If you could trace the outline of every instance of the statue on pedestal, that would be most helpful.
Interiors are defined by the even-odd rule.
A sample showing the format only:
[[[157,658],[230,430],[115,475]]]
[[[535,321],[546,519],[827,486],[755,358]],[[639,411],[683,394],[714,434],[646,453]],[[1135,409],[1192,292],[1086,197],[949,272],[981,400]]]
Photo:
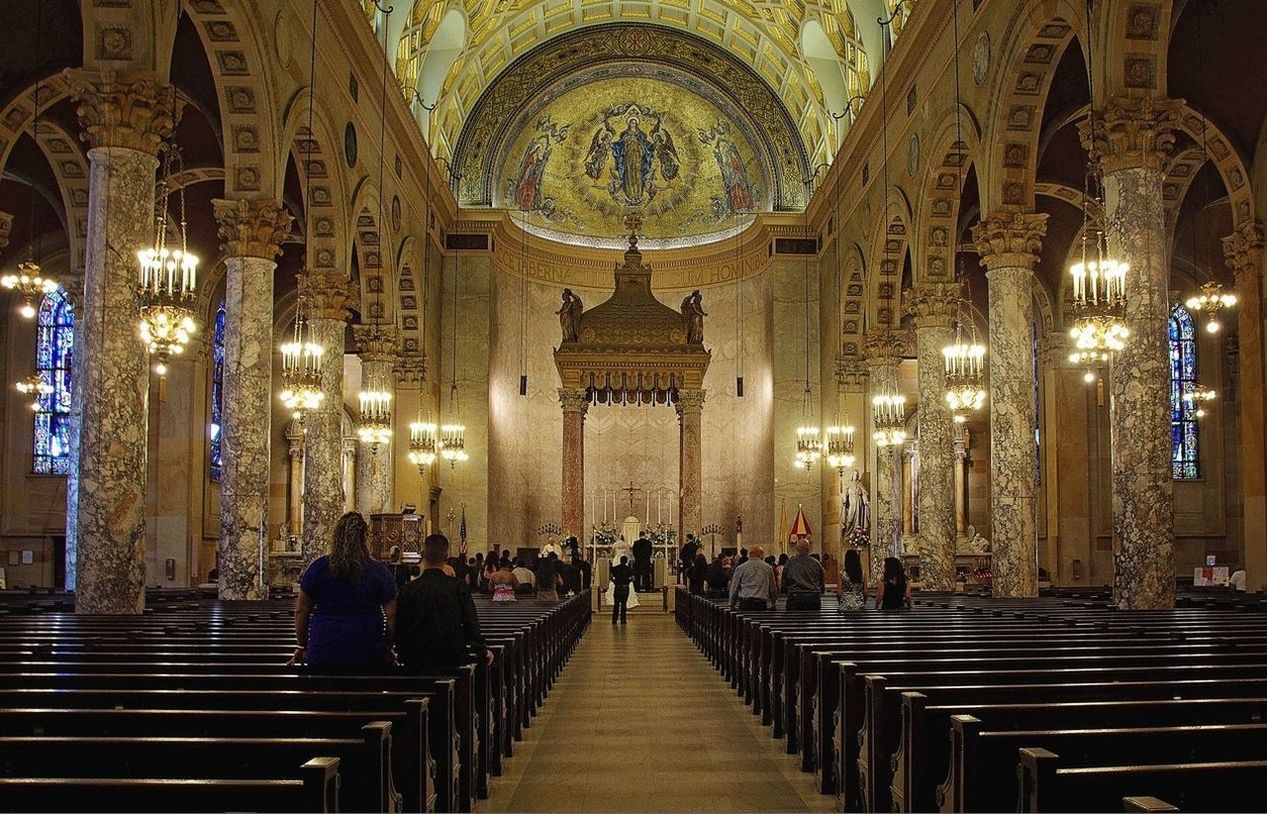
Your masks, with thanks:
[[[562,301],[561,308],[555,312],[560,318],[563,342],[575,342],[579,341],[581,318],[584,309],[582,300],[566,287],[562,293]]]
[[[869,534],[869,525],[870,505],[868,493],[861,481],[860,474],[856,469],[842,491],[842,542],[849,545],[863,545],[867,543]]]
[[[681,310],[686,322],[686,340],[688,344],[703,344],[703,317],[708,315],[702,308],[702,296],[699,290],[695,290],[682,301]]]

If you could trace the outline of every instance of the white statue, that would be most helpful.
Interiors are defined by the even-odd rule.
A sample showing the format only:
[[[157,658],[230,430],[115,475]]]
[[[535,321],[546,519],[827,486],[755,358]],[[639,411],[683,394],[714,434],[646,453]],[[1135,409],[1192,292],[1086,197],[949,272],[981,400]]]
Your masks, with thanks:
[[[842,492],[842,540],[846,542],[865,540],[869,531],[869,516],[870,512],[869,497],[866,489],[862,484],[859,472],[855,470]]]

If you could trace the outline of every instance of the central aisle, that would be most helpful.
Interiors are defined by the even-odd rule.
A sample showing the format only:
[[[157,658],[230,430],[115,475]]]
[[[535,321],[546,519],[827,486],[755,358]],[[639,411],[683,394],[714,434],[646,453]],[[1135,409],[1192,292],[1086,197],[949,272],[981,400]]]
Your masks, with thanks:
[[[716,811],[832,811],[832,799],[817,793],[811,775],[799,772],[799,758],[782,754],[782,741],[776,741],[674,623],[672,615],[661,613],[658,602],[640,607],[623,627],[611,626],[609,611],[595,614],[594,621],[507,766],[507,775],[491,780],[490,797],[480,808],[493,812]]]

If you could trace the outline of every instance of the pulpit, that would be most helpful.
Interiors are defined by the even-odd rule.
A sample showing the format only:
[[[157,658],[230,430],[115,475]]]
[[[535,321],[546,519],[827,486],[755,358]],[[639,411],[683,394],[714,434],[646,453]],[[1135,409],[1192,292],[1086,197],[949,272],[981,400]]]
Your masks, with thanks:
[[[424,536],[423,516],[416,514],[382,514],[371,514],[369,533],[369,545],[371,557],[386,561],[393,546],[399,546],[404,554],[412,554],[420,557],[422,552],[421,548]]]

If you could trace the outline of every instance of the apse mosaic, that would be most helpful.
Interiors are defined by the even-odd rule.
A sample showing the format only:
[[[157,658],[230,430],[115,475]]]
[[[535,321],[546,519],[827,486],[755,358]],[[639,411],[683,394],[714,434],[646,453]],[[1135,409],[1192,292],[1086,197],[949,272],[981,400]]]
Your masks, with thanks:
[[[500,161],[495,205],[510,209],[529,229],[556,239],[598,245],[620,242],[625,214],[634,209],[642,213],[644,245],[673,245],[723,237],[744,223],[750,214],[771,207],[766,172],[749,139],[715,103],[674,82],[642,77],[612,77],[570,88],[542,106],[516,136],[511,137]]]

